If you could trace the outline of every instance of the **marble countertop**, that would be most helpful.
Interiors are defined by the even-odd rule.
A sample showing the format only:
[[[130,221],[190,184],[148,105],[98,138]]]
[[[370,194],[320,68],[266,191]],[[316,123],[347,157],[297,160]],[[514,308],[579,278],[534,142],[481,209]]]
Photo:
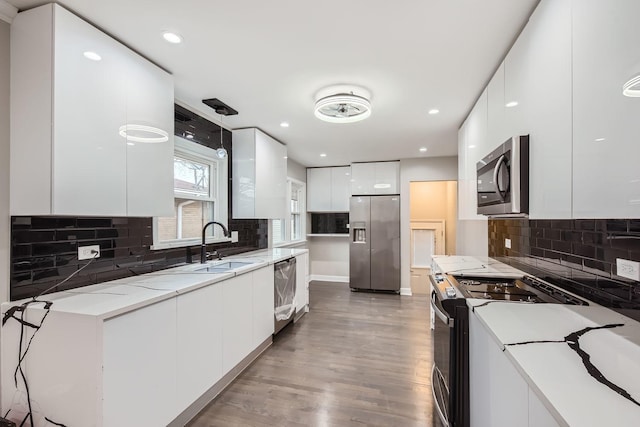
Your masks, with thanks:
[[[560,424],[572,426],[637,426],[640,421],[640,324],[636,321],[598,305],[578,306],[551,304],[527,304],[468,299],[467,303],[501,348]]]
[[[437,273],[450,273],[459,276],[499,276],[505,278],[518,278],[527,274],[520,270],[489,257],[461,256],[439,255],[433,256],[434,271]]]
[[[276,248],[243,253],[206,264],[208,265],[233,261],[252,261],[249,265],[230,272],[216,273],[201,271],[203,264],[195,263],[137,276],[129,277],[99,284],[48,294],[39,299],[53,302],[52,311],[72,314],[93,316],[103,319],[109,318],[189,292],[271,265],[283,260],[308,252],[308,249],[286,248]],[[11,307],[21,304],[31,299],[26,299],[2,304],[3,313]],[[34,304],[29,307],[35,309],[44,307],[44,304]]]

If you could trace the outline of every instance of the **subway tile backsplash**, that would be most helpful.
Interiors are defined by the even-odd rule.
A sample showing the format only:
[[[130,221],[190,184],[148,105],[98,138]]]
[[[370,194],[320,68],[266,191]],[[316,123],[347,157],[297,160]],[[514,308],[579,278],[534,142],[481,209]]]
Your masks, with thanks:
[[[76,258],[78,246],[100,245],[101,256],[80,273],[62,286],[60,290],[74,288],[163,269],[182,264],[190,260],[199,262],[199,246],[162,250],[150,250],[153,241],[152,218],[102,217],[98,218],[80,217],[52,217],[19,216],[11,218],[11,264],[10,299],[15,300],[33,296],[58,283],[87,263]],[[239,233],[238,243],[224,243],[210,246],[223,254],[228,255],[267,247],[267,220],[229,220],[229,228]]]
[[[528,272],[632,317],[640,319],[640,283],[617,275],[616,259],[621,258],[640,262],[640,219],[558,220],[500,219],[491,219],[488,224],[489,246],[489,256],[517,267]],[[506,238],[511,239],[511,249],[505,247]]]

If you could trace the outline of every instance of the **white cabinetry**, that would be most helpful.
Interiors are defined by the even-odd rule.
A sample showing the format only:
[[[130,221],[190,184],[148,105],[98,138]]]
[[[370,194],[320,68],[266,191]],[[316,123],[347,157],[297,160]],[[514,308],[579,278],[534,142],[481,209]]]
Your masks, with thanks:
[[[252,297],[253,303],[253,348],[257,347],[270,337],[274,332],[274,270],[272,265],[253,272],[253,293]]]
[[[103,397],[104,425],[109,426],[123,425],[150,426],[166,425],[174,419],[177,411],[176,400],[176,303],[174,298],[107,320],[104,324]]]
[[[223,372],[228,372],[234,367],[247,355],[251,352],[253,341],[253,322],[252,313],[253,307],[252,284],[252,279],[251,274],[245,274],[222,282],[223,306],[222,315],[223,313],[223,340],[222,344],[223,354]]]
[[[296,293],[295,297],[296,303],[296,310],[299,314],[304,311],[308,311],[309,297],[309,257],[307,252],[296,256]]]
[[[477,214],[477,189],[476,166],[477,161],[486,155],[487,143],[487,91],[485,90],[480,97],[459,132],[458,150],[459,154],[459,167],[458,171],[459,177],[458,197],[459,205],[458,217],[462,220],[486,219],[486,217]]]
[[[474,313],[470,311],[469,320],[469,375],[470,413],[471,427],[506,427],[517,426],[540,427],[554,427],[559,425],[499,346]]]
[[[640,175],[637,161],[640,157],[640,128],[637,121],[640,116],[640,98],[623,97],[622,86],[632,77],[640,74],[640,59],[637,53],[640,33],[637,17],[640,13],[640,2],[633,0],[605,2],[595,0],[573,1],[573,218],[640,218]]]
[[[487,153],[482,154],[482,156],[486,155],[493,149],[511,137],[508,132],[505,122],[505,67],[503,62],[496,71],[488,85],[487,90],[487,101],[488,105],[487,116]]]
[[[11,27],[12,56],[11,61],[11,213],[15,215],[28,214],[149,216],[170,214],[173,209],[172,183],[173,129],[173,81],[170,75],[57,4],[50,4],[18,14]],[[147,126],[167,136],[167,141],[160,143],[129,141],[120,135],[120,129],[127,125]],[[159,137],[146,131],[130,131],[129,136]],[[102,60],[94,61],[84,56],[87,51],[98,54]]]
[[[506,126],[510,136],[530,134],[530,168],[529,201],[531,218],[571,218],[571,208],[572,102],[571,91],[571,0],[540,2],[525,28],[507,56],[504,63],[505,87],[504,103],[518,103],[505,109]],[[489,127],[494,128],[494,124],[490,122]]]
[[[370,195],[393,194],[399,194],[399,161],[392,161],[389,162],[355,163],[351,165],[351,195]]]
[[[178,412],[183,411],[213,385],[222,378],[222,341],[223,309],[222,286],[212,285],[177,296],[177,391],[176,400]]]
[[[307,168],[307,210],[310,212],[349,212],[349,200],[351,193],[351,168],[347,166],[345,167],[311,168]]]
[[[287,188],[287,152],[286,147],[274,139],[257,129],[251,128],[233,131],[233,179],[232,190],[233,218],[239,219],[246,218],[273,219],[285,218],[287,206],[286,200]]]

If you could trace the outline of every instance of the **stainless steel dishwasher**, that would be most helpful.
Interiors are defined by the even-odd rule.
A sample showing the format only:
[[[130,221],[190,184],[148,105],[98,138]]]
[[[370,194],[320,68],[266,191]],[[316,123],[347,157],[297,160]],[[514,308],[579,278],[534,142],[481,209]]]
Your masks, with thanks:
[[[296,268],[296,258],[291,258],[274,264],[274,335],[276,334],[290,322],[293,320],[295,313]]]

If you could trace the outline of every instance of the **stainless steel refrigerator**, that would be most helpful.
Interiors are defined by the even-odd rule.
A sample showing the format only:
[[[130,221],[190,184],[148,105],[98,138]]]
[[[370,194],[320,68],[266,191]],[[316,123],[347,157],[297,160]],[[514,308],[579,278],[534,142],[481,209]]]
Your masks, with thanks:
[[[350,201],[350,285],[351,289],[391,291],[399,292],[400,288],[400,196],[395,194],[390,196],[353,196]]]

